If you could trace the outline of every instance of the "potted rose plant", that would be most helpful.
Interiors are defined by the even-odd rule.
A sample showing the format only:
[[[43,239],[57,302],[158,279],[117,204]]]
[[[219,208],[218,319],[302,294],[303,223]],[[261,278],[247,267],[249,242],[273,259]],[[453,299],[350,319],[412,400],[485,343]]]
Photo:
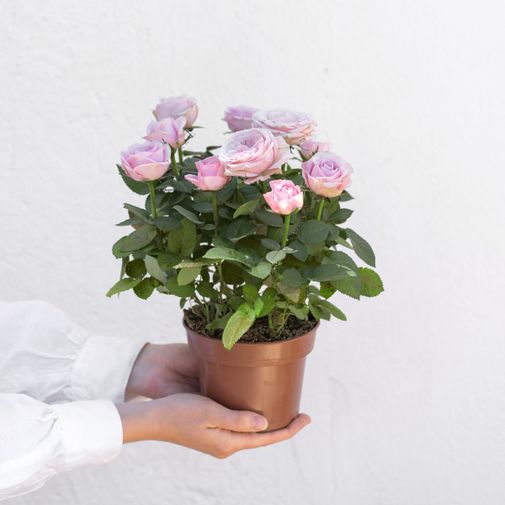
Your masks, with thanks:
[[[319,319],[347,318],[329,299],[337,292],[358,299],[362,296],[377,296],[383,289],[381,279],[374,270],[375,258],[371,247],[360,235],[344,224],[353,212],[342,205],[353,198],[346,190],[350,183],[352,168],[346,161],[330,151],[328,144],[313,140],[315,124],[309,115],[280,110],[257,110],[251,107],[229,107],[224,114],[230,131],[220,146],[209,146],[202,150],[190,150],[187,143],[194,135],[198,109],[195,100],[186,97],[162,99],[154,111],[155,120],[148,125],[145,143],[133,145],[121,154],[120,175],[131,190],[146,197],[144,207],[124,204],[130,216],[118,226],[133,226],[134,230],[114,243],[113,254],[122,260],[120,280],[108,291],[108,296],[131,289],[141,299],[148,299],[154,291],[179,297],[189,343],[199,360],[202,393],[231,408],[254,410],[266,416],[271,430],[286,426],[298,412],[305,357],[312,349]],[[354,254],[369,267],[359,266],[349,253]]]

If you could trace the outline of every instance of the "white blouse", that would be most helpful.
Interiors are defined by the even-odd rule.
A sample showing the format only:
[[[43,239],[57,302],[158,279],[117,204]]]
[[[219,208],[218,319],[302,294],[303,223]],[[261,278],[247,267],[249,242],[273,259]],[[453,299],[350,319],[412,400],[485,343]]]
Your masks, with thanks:
[[[133,363],[145,342],[91,334],[69,321],[63,313],[48,303],[31,301],[10,303],[0,302],[0,500],[35,490],[56,473],[79,466],[109,462],[119,454],[122,444],[122,428],[120,418],[114,403],[124,401],[124,392]]]

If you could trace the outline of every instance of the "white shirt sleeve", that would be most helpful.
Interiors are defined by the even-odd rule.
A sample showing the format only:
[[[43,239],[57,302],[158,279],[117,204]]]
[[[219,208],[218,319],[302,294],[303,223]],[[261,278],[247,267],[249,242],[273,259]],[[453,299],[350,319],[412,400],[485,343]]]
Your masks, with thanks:
[[[47,303],[39,302],[0,303],[0,499],[16,496],[40,488],[45,481],[58,472],[79,466],[104,463],[113,459],[120,452],[123,437],[120,417],[113,402],[122,401],[132,365],[144,343],[90,334],[67,319],[64,314]],[[48,403],[69,400],[77,401],[52,405]]]

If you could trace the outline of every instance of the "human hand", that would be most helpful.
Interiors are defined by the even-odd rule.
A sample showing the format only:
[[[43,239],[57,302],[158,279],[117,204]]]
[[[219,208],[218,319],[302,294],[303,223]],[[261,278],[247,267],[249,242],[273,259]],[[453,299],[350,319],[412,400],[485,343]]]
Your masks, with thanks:
[[[124,443],[143,440],[159,440],[173,443],[197,450],[219,458],[225,458],[240,450],[269,445],[289,439],[310,423],[310,418],[305,414],[301,414],[286,428],[267,433],[262,433],[267,427],[267,419],[253,412],[229,410],[212,400],[196,394],[174,394],[165,398],[150,401],[125,403],[117,406],[123,425]]]
[[[125,394],[126,399],[136,396],[142,396],[150,398],[161,398],[176,393],[199,392],[199,386],[197,361],[187,344],[166,344],[162,345],[146,344],[139,354],[131,371]]]

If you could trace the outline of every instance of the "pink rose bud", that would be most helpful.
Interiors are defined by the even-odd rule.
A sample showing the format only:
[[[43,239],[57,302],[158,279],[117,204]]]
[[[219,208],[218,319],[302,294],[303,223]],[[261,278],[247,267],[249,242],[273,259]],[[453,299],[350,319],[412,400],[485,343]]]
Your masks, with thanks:
[[[270,110],[261,110],[256,112],[253,116],[253,126],[270,129],[276,135],[282,136],[286,141],[290,145],[298,144],[311,137],[315,129],[316,124],[310,115],[303,113],[279,109],[274,109]]]
[[[270,186],[272,191],[268,192],[263,195],[270,208],[277,214],[286,215],[291,214],[294,210],[303,208],[303,193],[298,185],[296,185],[290,180],[279,179],[281,180],[276,180],[270,181]]]
[[[146,142],[142,144],[134,144],[121,153],[121,166],[127,176],[137,181],[153,181],[162,177],[167,171],[169,167],[167,148],[163,144],[156,142]]]
[[[211,156],[195,163],[196,167],[198,171],[198,175],[189,174],[185,176],[185,179],[192,183],[203,191],[216,191],[222,188],[231,178],[224,175],[224,168],[217,156]]]
[[[219,158],[225,169],[225,175],[243,177],[246,183],[250,184],[259,180],[267,180],[272,174],[280,173],[282,164],[286,162],[290,156],[289,147],[281,137],[275,137],[269,130],[260,128],[253,128],[236,132],[228,136],[222,146]]]
[[[328,152],[330,149],[330,144],[327,142],[312,140],[309,139],[304,141],[299,145],[302,156],[306,159],[308,159],[318,152]]]
[[[252,126],[252,116],[258,109],[253,107],[240,105],[238,106],[230,106],[225,110],[223,119],[227,124],[230,131],[234,132],[246,129],[250,129]]]
[[[176,119],[183,116],[186,120],[186,127],[189,128],[194,124],[198,115],[198,107],[194,98],[185,96],[179,96],[177,97],[161,98],[159,103],[153,112],[157,120],[160,120],[169,117]]]
[[[164,142],[174,148],[182,146],[185,140],[185,135],[184,128],[186,121],[184,117],[180,117],[175,119],[169,117],[158,121],[152,121],[147,128],[147,135],[143,138],[150,141]]]
[[[302,173],[307,186],[316,194],[327,197],[335,197],[339,195],[350,185],[353,169],[347,162],[334,153],[328,152],[318,152],[310,159],[302,163]]]

